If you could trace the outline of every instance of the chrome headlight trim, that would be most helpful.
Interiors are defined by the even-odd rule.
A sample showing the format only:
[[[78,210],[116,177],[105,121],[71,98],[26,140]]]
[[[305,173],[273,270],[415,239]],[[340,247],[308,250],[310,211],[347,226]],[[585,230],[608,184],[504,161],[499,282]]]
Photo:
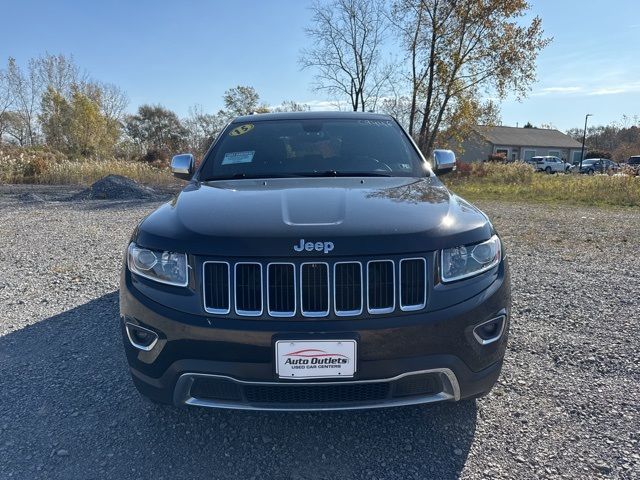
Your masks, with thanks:
[[[171,286],[184,287],[188,286],[189,278],[189,268],[187,256],[185,253],[163,251],[159,251],[138,246],[135,242],[131,242],[127,249],[127,266],[130,272],[153,281]],[[152,266],[145,270],[140,268],[135,265],[134,255],[136,255],[136,250],[143,252],[150,252],[154,254],[157,259],[162,257],[165,253],[174,256],[179,256],[183,258],[184,272],[182,272],[184,276],[184,281],[173,281],[153,275],[153,268],[161,261],[157,260]]]
[[[490,270],[499,264],[502,259],[502,246],[500,238],[496,235],[493,235],[489,240],[475,244],[467,245],[440,250],[440,280],[444,283],[449,283],[464,279],[473,277]],[[492,261],[483,265],[479,268],[451,277],[445,277],[445,254],[449,251],[456,249],[463,248],[470,249],[470,252],[466,255],[478,263],[474,253],[475,249],[486,245],[495,245],[496,250]]]

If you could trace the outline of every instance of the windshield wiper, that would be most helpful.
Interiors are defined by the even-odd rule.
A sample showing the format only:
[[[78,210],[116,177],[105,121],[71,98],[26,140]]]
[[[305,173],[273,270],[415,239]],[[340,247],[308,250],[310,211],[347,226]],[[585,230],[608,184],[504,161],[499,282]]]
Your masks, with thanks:
[[[391,177],[392,175],[390,171],[389,173],[383,172],[362,172],[327,170],[328,171],[316,172],[303,172],[296,174],[296,176],[307,177]]]
[[[394,176],[390,173],[382,172],[352,172],[344,171],[329,170],[325,171],[307,172],[286,173],[258,174],[237,173],[229,176],[213,177],[208,178],[200,181],[206,182],[209,181],[217,181],[243,179],[263,179],[284,178],[317,177],[389,177]]]
[[[232,175],[227,176],[213,177],[207,178],[201,181],[205,182],[210,181],[230,180],[241,179],[261,179],[280,178],[284,178],[295,177],[299,175],[293,174],[283,174],[279,173],[269,174],[255,174],[237,173]]]

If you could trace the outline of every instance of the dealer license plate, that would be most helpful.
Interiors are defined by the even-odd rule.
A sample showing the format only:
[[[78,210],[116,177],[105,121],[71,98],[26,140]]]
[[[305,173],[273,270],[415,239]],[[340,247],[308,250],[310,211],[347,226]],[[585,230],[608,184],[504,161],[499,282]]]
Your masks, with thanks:
[[[317,341],[287,340],[276,341],[275,347],[277,375],[281,378],[336,378],[353,377],[356,370],[356,358],[357,346],[355,340],[321,340]]]

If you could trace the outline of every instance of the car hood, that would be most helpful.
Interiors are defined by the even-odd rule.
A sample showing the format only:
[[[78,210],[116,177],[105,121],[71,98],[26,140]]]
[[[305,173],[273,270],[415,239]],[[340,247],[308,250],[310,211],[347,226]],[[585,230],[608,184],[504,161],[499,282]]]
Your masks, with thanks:
[[[133,238],[144,247],[218,257],[235,256],[257,257],[324,256],[324,252],[310,251],[297,252],[292,248],[303,240],[307,242],[332,242],[334,247],[329,256],[352,255],[401,254],[424,252],[488,239],[493,234],[493,228],[485,215],[472,205],[450,193],[436,177],[418,178],[311,178],[219,181],[190,184],[170,202],[160,207],[140,223]]]

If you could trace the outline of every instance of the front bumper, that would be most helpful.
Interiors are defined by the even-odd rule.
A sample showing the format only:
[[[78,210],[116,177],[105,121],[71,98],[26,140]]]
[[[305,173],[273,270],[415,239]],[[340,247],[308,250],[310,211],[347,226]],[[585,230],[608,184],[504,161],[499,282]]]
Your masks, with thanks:
[[[465,301],[440,310],[364,319],[325,320],[291,319],[256,320],[224,319],[189,314],[172,309],[149,299],[132,285],[130,272],[124,270],[120,288],[121,325],[126,354],[134,383],[140,392],[158,402],[182,405],[265,410],[322,410],[368,408],[457,400],[479,396],[489,391],[496,382],[500,373],[508,336],[510,301],[508,265],[503,262],[496,280],[482,292]],[[354,338],[358,341],[357,371],[353,378],[309,381],[279,379],[275,372],[273,342],[282,335],[302,340]],[[504,327],[498,340],[484,346],[473,335],[476,326],[501,314],[505,314]],[[146,351],[133,347],[125,327],[126,321],[158,333],[158,340],[152,349]]]

